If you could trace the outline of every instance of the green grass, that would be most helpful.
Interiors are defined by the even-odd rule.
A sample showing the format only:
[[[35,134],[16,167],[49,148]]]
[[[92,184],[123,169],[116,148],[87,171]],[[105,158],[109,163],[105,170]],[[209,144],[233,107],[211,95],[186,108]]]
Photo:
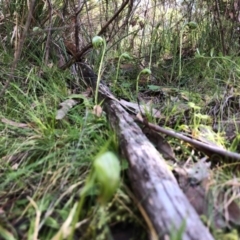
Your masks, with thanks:
[[[93,104],[91,100],[88,107],[82,101],[71,110],[63,120],[55,120],[56,113],[59,103],[67,98],[68,94],[67,85],[65,79],[73,77],[68,73],[52,68],[44,68],[37,71],[29,70],[21,73],[29,77],[23,91],[18,83],[11,83],[6,93],[0,112],[0,118],[6,121],[0,123],[0,153],[1,157],[0,182],[0,204],[4,209],[2,214],[6,215],[0,222],[3,229],[13,235],[13,228],[18,234],[14,239],[33,239],[32,235],[35,231],[40,239],[51,239],[64,224],[75,204],[79,201],[81,192],[94,160],[103,147],[110,141],[109,150],[117,151],[117,144],[105,116],[98,118],[92,112]],[[134,221],[128,216],[130,207],[126,207],[133,202],[126,194],[123,183],[114,200],[110,202],[103,222],[98,226],[94,225],[102,215],[100,211],[96,193],[88,196],[81,219],[77,222],[86,221],[83,229],[87,232],[77,231],[77,235],[89,239],[93,233],[104,236],[110,233],[105,229],[106,223],[110,226],[115,218],[117,222]],[[38,76],[40,70],[44,73],[44,79]],[[15,127],[10,121],[7,125],[8,120],[14,121]],[[130,211],[134,217],[137,208],[134,212]],[[24,123],[23,128],[19,123]],[[40,215],[38,220],[37,211]]]
[[[112,131],[104,114],[99,118],[93,114],[93,99],[89,98],[86,103],[79,98],[79,104],[72,108],[62,120],[55,119],[59,104],[69,97],[69,82],[73,81],[73,77],[70,71],[61,71],[54,67],[39,66],[32,64],[25,68],[20,64],[18,71],[21,81],[12,81],[5,94],[0,112],[0,155],[1,159],[0,178],[0,203],[2,209],[0,220],[1,225],[0,234],[7,239],[33,239],[34,235],[41,239],[61,239],[61,233],[67,238],[72,230],[72,225],[77,204],[84,195],[81,194],[92,168],[92,165],[98,154],[106,150],[114,151],[117,155],[119,154],[118,143]],[[77,217],[77,227],[73,236],[83,239],[105,239],[111,235],[115,225],[129,225],[139,233],[134,235],[135,239],[147,232],[131,194],[130,190],[126,187],[129,183],[126,174],[126,160],[121,159],[121,183],[119,188],[111,201],[104,208],[99,204],[97,186],[93,187],[87,194],[81,211],[81,215]],[[207,94],[195,93],[198,71],[196,73],[196,82],[193,78],[188,86],[180,90],[176,81],[176,88],[172,88],[172,97],[178,97],[183,104],[187,100],[202,106],[201,113],[205,111],[202,97]],[[201,61],[197,58],[188,64],[183,64],[182,73],[182,78],[189,78],[188,74],[194,75],[194,69],[203,67],[208,64],[209,58],[203,57]],[[164,104],[163,113],[167,116],[165,124],[168,125],[169,120],[178,113],[178,108],[171,101],[171,96]],[[118,83],[122,90],[120,91],[123,97],[135,99],[131,94],[135,88],[135,83],[130,89],[126,84],[128,80],[132,84],[132,78]],[[228,64],[235,64],[234,60],[226,61],[217,60],[216,69],[228,69]],[[181,112],[175,126],[176,130],[181,124],[185,114]],[[183,152],[180,158],[184,159],[190,152],[186,147],[182,145]],[[217,73],[206,69],[209,79]],[[201,85],[205,89],[210,87],[213,80]],[[211,85],[211,91],[215,93],[219,86]],[[190,118],[189,126],[194,128],[194,121]],[[140,89],[148,88],[145,83]],[[82,87],[79,92],[86,90]],[[178,144],[172,140],[173,145]]]
[[[68,112],[67,116],[61,120],[55,120],[56,113],[59,104],[69,96],[66,79],[73,79],[69,71],[63,72],[54,67],[38,66],[31,65],[24,69],[20,64],[19,71],[20,76],[25,76],[23,82],[12,82],[7,90],[1,109],[0,117],[6,121],[0,123],[1,135],[0,141],[1,165],[0,186],[1,206],[3,206],[5,217],[1,221],[4,231],[8,231],[16,239],[33,239],[34,234],[41,239],[62,238],[58,234],[60,230],[68,236],[73,220],[74,213],[87,177],[91,170],[93,161],[109,141],[108,149],[118,153],[118,145],[110,128],[105,115],[99,118],[92,113],[93,105],[93,100],[89,98],[89,104],[80,103]],[[145,232],[137,210],[132,199],[128,195],[123,177],[121,185],[115,196],[104,209],[100,207],[96,190],[92,189],[92,193],[86,197],[81,216],[77,222],[80,227],[75,231],[75,235],[84,239],[105,239],[110,233],[111,226],[117,223],[132,224]],[[190,89],[194,89],[196,82],[191,82],[185,92],[175,89],[175,94],[187,97],[191,101],[200,103],[201,95],[198,93],[194,94]],[[189,65],[183,65],[182,78],[187,77],[187,74],[191,74],[191,70],[201,66],[198,58]],[[129,89],[120,84],[124,97],[128,97]],[[208,64],[209,58],[202,58],[201,63],[204,67]],[[227,67],[221,62],[216,65],[217,69],[223,69]],[[169,119],[176,113],[172,110],[166,112]],[[7,124],[7,120],[15,121],[16,127],[11,123]],[[171,105],[166,105],[166,109],[171,109]],[[205,86],[209,87],[210,82],[206,82]],[[210,71],[205,74],[211,77]],[[27,124],[22,127],[19,123]],[[133,83],[132,89],[136,88]]]

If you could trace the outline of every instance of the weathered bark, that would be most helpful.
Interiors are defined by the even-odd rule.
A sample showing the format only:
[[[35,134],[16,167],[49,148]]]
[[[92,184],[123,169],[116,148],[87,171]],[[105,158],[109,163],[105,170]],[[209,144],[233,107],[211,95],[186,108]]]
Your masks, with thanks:
[[[168,235],[172,232],[176,232],[183,228],[182,239],[197,240],[202,239],[206,240],[213,239],[208,229],[204,226],[196,212],[180,189],[172,173],[168,168],[163,158],[149,141],[140,128],[123,108],[110,92],[108,88],[104,84],[100,84],[99,93],[99,98],[104,99],[104,108],[107,114],[111,127],[115,130],[118,137],[123,155],[127,158],[129,165],[128,173],[134,193],[146,212],[154,228],[158,235],[159,239],[164,239],[164,236]],[[80,63],[83,76],[86,82],[95,88],[96,84],[96,77],[90,68]]]

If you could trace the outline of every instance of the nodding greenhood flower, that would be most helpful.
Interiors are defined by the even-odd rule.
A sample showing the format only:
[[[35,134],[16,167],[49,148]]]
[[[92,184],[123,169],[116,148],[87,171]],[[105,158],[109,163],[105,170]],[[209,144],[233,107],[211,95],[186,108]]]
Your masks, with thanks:
[[[43,30],[41,28],[37,27],[33,27],[32,31],[33,29],[33,32],[39,31]]]
[[[121,59],[131,60],[133,58],[126,52],[125,52],[121,54],[118,60],[118,63],[116,75],[114,82],[114,86],[116,86],[116,85],[118,78],[119,71]]]
[[[95,103],[97,106],[98,97],[98,93],[100,80],[101,76],[101,72],[103,60],[105,54],[106,48],[106,42],[102,37],[98,36],[94,36],[92,39],[92,44],[95,49],[97,49],[102,48],[101,59],[98,71],[97,81],[95,93]]]
[[[125,53],[122,53],[120,57],[125,58],[123,59],[131,60],[132,58],[127,52],[123,52]]]
[[[151,75],[151,70],[147,68],[143,69],[140,73],[140,74]]]
[[[102,47],[102,46],[104,43],[104,39],[102,37],[98,36],[94,36],[92,39],[92,43],[94,48],[98,49],[98,48]]]
[[[111,198],[116,191],[119,185],[120,179],[120,164],[118,159],[116,155],[112,152],[109,151],[99,156],[94,162],[94,167],[95,179],[97,183],[98,183],[100,188],[99,197],[100,201],[102,204],[106,204]]]
[[[188,25],[189,29],[193,30],[197,28],[198,26],[198,24],[196,22],[192,21],[188,23],[187,22],[187,27]]]
[[[138,86],[140,75],[144,74],[142,75],[151,75],[151,70],[148,68],[146,68],[142,70],[138,75],[136,83],[136,91],[138,94],[139,88]]]

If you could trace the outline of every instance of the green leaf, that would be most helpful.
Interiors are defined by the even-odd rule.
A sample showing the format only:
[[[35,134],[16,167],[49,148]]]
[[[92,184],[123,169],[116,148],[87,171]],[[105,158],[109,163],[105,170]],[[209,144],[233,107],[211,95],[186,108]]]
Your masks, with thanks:
[[[235,152],[236,151],[238,146],[239,146],[240,139],[240,135],[238,134],[233,141],[231,145],[230,150],[231,151]]]
[[[0,239],[9,240],[16,240],[12,234],[12,232],[11,234],[8,230],[4,229],[0,224],[0,235],[2,238]]]
[[[57,221],[53,218],[52,217],[48,217],[45,222],[45,225],[55,229],[59,229],[59,225]]]
[[[162,88],[160,86],[154,85],[148,85],[149,90],[156,91],[156,90],[160,90]]]

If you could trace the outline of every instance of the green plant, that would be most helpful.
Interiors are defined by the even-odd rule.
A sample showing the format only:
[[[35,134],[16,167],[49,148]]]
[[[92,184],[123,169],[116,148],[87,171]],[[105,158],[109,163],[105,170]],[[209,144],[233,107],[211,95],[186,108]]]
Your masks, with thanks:
[[[95,160],[93,164],[93,168],[89,176],[81,193],[81,197],[78,203],[73,222],[74,227],[77,221],[80,216],[84,201],[87,194],[93,187],[93,186],[97,185],[99,190],[98,192],[99,200],[102,216],[102,218],[105,214],[104,211],[104,207],[116,191],[119,185],[120,179],[120,167],[119,160],[113,152],[108,151],[99,155]],[[73,227],[70,235],[68,239],[72,240],[75,228]]]
[[[192,21],[193,22],[189,22],[184,24],[183,25],[180,31],[180,36],[179,51],[179,66],[178,77],[180,78],[182,74],[182,51],[183,39],[183,35],[186,27],[188,27],[189,30],[193,30],[197,29],[198,26],[197,23]]]
[[[119,58],[118,60],[117,71],[116,76],[114,82],[114,87],[116,87],[116,84],[118,79],[120,64],[121,60],[124,59],[131,60],[132,59],[130,55],[129,54],[125,52],[126,53],[122,53]]]
[[[139,91],[139,80],[141,75],[151,75],[151,70],[148,68],[143,69],[139,74],[138,74],[136,82],[136,93],[140,92]]]
[[[96,36],[92,38],[92,43],[94,48],[96,49],[103,48],[101,53],[101,57],[100,64],[98,71],[96,87],[95,94],[95,103],[97,106],[98,97],[98,93],[99,85],[101,77],[101,73],[103,62],[104,57],[106,50],[106,42],[103,38],[99,36]]]
[[[205,116],[200,114],[199,111],[201,108],[194,103],[193,102],[189,102],[188,104],[191,109],[192,107],[193,113],[193,128],[197,130],[200,124],[201,119],[205,117]],[[208,117],[207,115],[206,117]]]

